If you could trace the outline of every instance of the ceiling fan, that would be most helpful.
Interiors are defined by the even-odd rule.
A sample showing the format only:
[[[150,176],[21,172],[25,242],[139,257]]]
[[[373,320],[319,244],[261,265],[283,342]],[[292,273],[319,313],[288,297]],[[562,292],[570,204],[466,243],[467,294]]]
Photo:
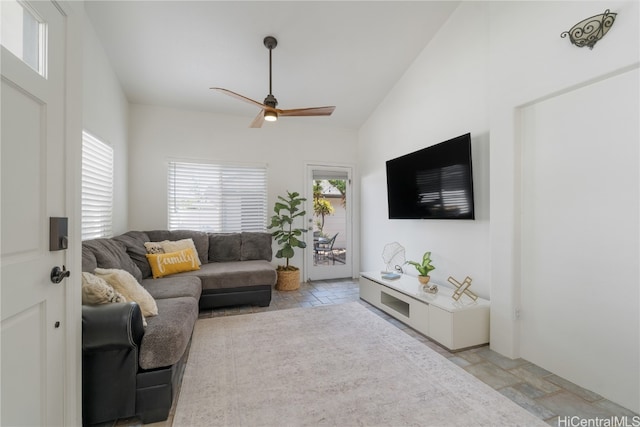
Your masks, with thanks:
[[[277,45],[277,40],[271,36],[266,36],[263,42],[265,46],[269,51],[269,93],[262,103],[249,98],[224,88],[214,87],[210,88],[240,100],[251,104],[260,108],[261,110],[249,126],[252,128],[259,128],[263,126],[264,121],[276,121],[279,116],[328,116],[332,114],[335,109],[335,106],[289,109],[277,109],[278,102],[272,93],[272,51]]]

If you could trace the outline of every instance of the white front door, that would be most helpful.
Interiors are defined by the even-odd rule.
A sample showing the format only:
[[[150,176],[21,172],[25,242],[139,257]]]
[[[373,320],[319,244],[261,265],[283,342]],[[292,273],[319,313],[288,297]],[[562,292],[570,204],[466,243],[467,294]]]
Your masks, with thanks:
[[[353,202],[351,198],[352,180],[352,171],[351,167],[320,165],[307,165],[306,197],[307,201],[306,211],[307,225],[306,241],[307,245],[305,263],[306,280],[319,280],[352,277],[353,273],[352,260],[353,256],[352,245],[352,208]]]
[[[68,217],[65,187],[65,18],[52,2],[22,2],[2,0],[1,77],[1,347],[1,425],[65,425],[65,369],[66,357],[65,334],[74,331],[75,326],[66,324],[65,294],[68,280],[55,285],[50,279],[51,267],[67,265],[66,250],[49,251],[49,217]]]

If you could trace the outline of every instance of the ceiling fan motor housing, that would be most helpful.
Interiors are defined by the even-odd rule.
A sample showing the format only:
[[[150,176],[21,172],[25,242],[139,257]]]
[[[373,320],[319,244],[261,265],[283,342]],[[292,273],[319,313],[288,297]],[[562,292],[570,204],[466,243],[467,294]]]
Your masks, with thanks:
[[[276,98],[271,94],[269,94],[264,100],[264,105],[274,108],[276,108],[276,107],[278,103]]]

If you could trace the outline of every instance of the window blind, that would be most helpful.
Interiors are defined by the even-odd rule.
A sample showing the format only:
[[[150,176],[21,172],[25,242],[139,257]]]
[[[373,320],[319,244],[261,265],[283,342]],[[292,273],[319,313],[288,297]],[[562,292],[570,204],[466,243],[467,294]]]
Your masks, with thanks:
[[[113,148],[101,141],[86,132],[83,132],[82,157],[82,228],[81,232],[83,240],[105,237],[112,237],[113,195]]]
[[[265,231],[267,216],[267,175],[266,166],[244,166],[179,162],[169,162],[168,173],[168,226],[169,230],[186,229],[215,232]]]

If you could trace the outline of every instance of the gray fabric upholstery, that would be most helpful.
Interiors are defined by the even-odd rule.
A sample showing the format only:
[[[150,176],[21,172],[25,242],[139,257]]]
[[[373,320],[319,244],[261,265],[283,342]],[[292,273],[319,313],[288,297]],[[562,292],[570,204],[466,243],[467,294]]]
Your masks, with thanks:
[[[198,231],[188,230],[174,230],[170,231],[166,230],[154,230],[146,232],[150,239],[149,241],[157,242],[165,240],[174,241],[191,238],[194,242],[199,259],[202,264],[208,263],[209,253],[209,237],[207,233]]]
[[[260,232],[241,232],[241,254],[240,259],[241,261],[254,260],[259,260],[272,261],[272,237],[270,233]]]
[[[130,231],[119,236],[114,237],[113,240],[119,241],[125,245],[126,252],[138,267],[140,269],[143,279],[151,277],[152,273],[149,263],[146,257],[146,249],[143,243],[150,241],[149,237],[146,233],[139,231]]]
[[[170,237],[170,233],[172,233],[168,230],[154,230],[150,231],[145,231],[145,232],[148,236],[151,242],[159,242],[165,240],[171,240]]]
[[[177,362],[183,355],[191,336],[196,321],[198,317],[198,300],[190,297],[177,297],[179,298],[157,299],[159,316],[147,317],[147,324],[140,348],[139,361],[140,367],[144,369],[151,369],[169,366]]]
[[[196,276],[200,277],[203,292],[208,289],[233,288],[238,288],[257,285],[275,285],[277,278],[276,270],[269,262],[262,260],[253,260],[240,262],[221,262],[202,265],[200,270],[188,272],[180,273],[169,277]]]
[[[93,273],[97,267],[97,261],[95,256],[93,252],[90,248],[83,245],[82,248],[82,271],[85,272]]]
[[[129,256],[123,243],[110,239],[99,238],[101,239],[87,240],[82,243],[83,247],[91,250],[96,258],[97,267],[104,268],[120,269],[128,272],[134,276],[139,283],[142,279],[142,274],[139,268]]]
[[[239,261],[241,254],[241,237],[240,233],[211,233],[209,236],[209,258],[210,262],[218,262]]]
[[[199,278],[192,276],[181,277],[171,276],[173,277],[155,279],[149,278],[143,279],[142,286],[152,295],[154,299],[162,299],[188,296],[196,299],[200,298],[202,287]]]

